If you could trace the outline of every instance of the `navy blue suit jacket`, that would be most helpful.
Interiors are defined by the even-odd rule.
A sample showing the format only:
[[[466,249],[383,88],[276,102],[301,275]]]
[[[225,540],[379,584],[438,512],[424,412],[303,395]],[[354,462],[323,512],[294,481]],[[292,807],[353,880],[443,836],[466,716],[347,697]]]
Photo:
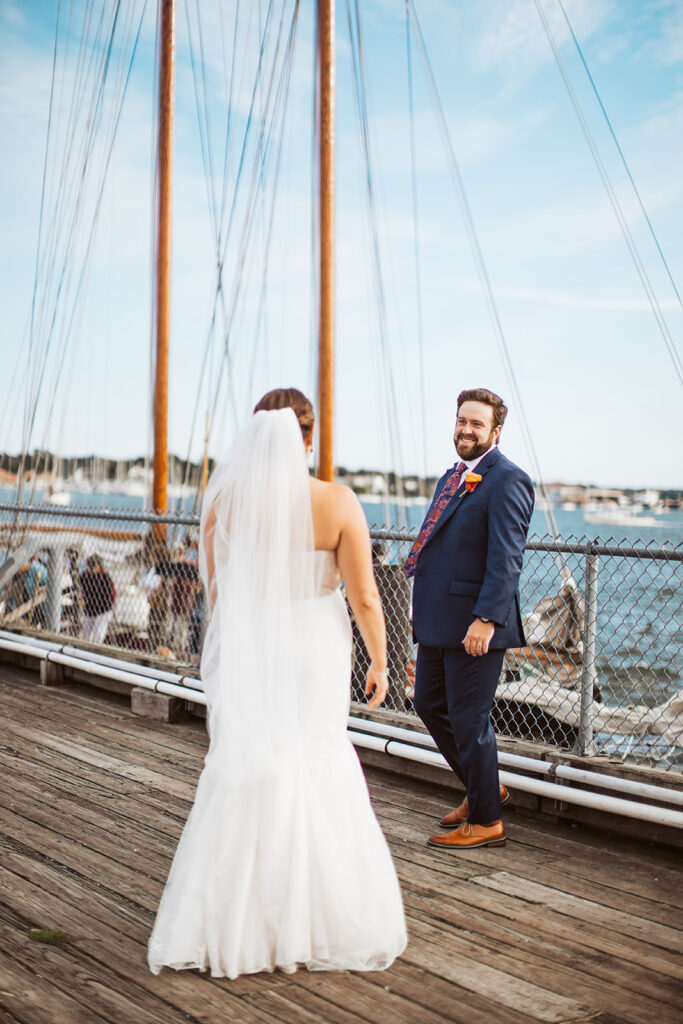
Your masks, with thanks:
[[[462,648],[465,635],[475,616],[488,617],[496,626],[489,649],[503,649],[525,646],[520,609],[518,588],[528,530],[534,503],[533,485],[528,475],[494,447],[474,469],[482,478],[473,491],[469,493],[463,480],[419,555],[414,580],[413,603],[413,630],[416,641],[430,647]],[[447,478],[448,472],[438,482],[432,504],[438,496]]]

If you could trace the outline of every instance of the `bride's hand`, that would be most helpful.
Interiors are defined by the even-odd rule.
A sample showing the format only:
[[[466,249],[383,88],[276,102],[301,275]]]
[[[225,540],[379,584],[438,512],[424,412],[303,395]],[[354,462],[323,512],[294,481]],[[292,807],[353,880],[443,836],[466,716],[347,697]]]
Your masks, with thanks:
[[[368,669],[365,691],[366,695],[373,694],[368,704],[368,709],[373,709],[380,705],[385,699],[388,687],[388,677],[387,670],[379,671],[371,665]]]

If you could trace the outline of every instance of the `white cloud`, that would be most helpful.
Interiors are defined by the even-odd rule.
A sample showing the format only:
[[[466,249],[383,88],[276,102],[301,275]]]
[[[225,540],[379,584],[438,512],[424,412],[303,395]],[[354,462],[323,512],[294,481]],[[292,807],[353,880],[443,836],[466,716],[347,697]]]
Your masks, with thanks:
[[[655,65],[662,66],[671,66],[680,65],[683,60],[683,7],[678,0],[658,0],[649,6],[649,11],[658,16],[653,23],[654,31],[642,44],[641,55]]]
[[[526,76],[553,58],[534,0],[490,0],[480,6],[480,37],[475,51],[481,66],[488,69],[502,65]],[[565,0],[567,15],[579,39],[584,42],[604,24],[614,9],[613,0]],[[560,46],[570,38],[569,31],[559,6],[546,0],[539,0],[555,40]]]

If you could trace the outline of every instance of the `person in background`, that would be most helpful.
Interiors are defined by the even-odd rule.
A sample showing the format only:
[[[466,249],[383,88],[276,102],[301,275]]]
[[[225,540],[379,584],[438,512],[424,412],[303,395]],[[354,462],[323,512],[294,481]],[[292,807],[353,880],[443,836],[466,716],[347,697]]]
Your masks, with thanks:
[[[80,636],[82,628],[82,611],[83,601],[81,589],[81,575],[79,565],[79,551],[75,548],[68,548],[65,554],[68,566],[69,582],[67,589],[63,592],[63,631],[74,636]]]
[[[143,564],[148,568],[140,585],[149,600],[148,637],[149,646],[152,652],[157,654],[166,653],[168,612],[169,608],[167,578],[159,572],[158,565],[168,563],[169,555],[168,545],[164,539],[155,537],[151,532],[144,541]]]
[[[173,548],[171,560],[158,562],[155,567],[157,573],[161,576],[172,580],[169,605],[169,645],[177,658],[184,658],[188,652],[188,642],[191,616],[195,605],[200,584],[196,550],[187,537],[183,544],[177,545]]]
[[[87,559],[86,570],[81,576],[80,581],[82,593],[83,611],[82,639],[95,644],[104,643],[112,616],[116,595],[113,579],[105,570],[101,557],[95,553]]]

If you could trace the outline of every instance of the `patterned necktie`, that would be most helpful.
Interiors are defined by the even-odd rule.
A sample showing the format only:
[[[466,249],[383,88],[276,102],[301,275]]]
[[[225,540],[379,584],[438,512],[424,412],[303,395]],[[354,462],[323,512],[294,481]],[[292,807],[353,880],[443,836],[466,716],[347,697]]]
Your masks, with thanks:
[[[422,549],[434,530],[440,518],[460,484],[463,475],[467,469],[466,462],[460,462],[455,466],[425,520],[405,562],[404,570],[406,577],[411,578],[415,574],[418,557]]]

